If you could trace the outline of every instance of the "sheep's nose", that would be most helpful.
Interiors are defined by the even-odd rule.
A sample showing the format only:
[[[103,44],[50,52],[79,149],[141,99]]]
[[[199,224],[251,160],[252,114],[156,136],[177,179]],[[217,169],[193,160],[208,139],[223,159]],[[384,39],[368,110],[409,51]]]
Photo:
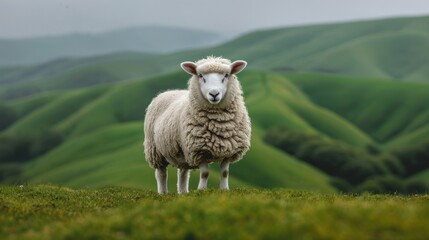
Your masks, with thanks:
[[[210,90],[209,93],[209,95],[213,97],[214,100],[216,100],[216,97],[221,93],[217,90]]]

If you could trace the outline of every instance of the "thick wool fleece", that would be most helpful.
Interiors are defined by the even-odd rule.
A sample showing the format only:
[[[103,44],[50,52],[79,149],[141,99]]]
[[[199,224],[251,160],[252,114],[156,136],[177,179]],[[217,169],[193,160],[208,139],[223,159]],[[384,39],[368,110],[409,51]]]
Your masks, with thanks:
[[[235,75],[231,75],[228,80],[228,89],[225,96],[219,104],[214,105],[209,103],[202,95],[197,76],[192,76],[188,83],[188,90],[173,90],[162,93],[156,97],[148,107],[145,119],[145,138],[144,143],[146,159],[153,168],[160,168],[165,167],[169,164],[181,168],[197,168],[201,162],[220,162],[224,161],[235,162],[241,160],[250,147],[251,128],[249,116],[243,100],[241,87]],[[210,57],[197,62],[197,73],[204,73],[215,72],[226,73],[231,72],[229,60]]]

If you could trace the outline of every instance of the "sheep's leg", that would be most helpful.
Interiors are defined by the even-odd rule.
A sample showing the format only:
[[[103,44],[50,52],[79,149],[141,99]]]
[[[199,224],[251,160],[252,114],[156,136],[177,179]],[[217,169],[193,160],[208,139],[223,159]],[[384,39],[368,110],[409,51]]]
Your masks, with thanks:
[[[189,192],[188,188],[189,182],[189,169],[180,169],[179,167],[178,171],[178,175],[177,192],[180,194],[184,193],[188,193]]]
[[[157,189],[159,194],[165,194],[168,192],[167,185],[167,177],[168,179],[167,169],[165,168],[156,168],[155,171],[155,175],[157,183]]]
[[[198,187],[199,190],[208,188],[207,187],[207,185],[209,174],[209,172],[208,163],[203,163],[199,165],[200,173],[200,177]]]
[[[220,189],[229,190],[228,175],[229,177],[229,161],[224,161],[221,163],[220,170],[221,175],[220,184]]]

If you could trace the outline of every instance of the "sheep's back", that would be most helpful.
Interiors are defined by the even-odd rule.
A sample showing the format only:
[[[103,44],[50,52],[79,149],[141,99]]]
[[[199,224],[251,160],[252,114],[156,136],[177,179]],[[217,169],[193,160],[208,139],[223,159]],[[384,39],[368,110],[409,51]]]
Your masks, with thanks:
[[[180,152],[180,146],[177,144],[180,140],[180,135],[179,122],[188,98],[188,90],[172,90],[160,94],[155,98],[152,101],[147,110],[145,121],[145,138],[152,138],[150,141],[157,151],[169,161],[173,158],[177,158],[177,153]]]

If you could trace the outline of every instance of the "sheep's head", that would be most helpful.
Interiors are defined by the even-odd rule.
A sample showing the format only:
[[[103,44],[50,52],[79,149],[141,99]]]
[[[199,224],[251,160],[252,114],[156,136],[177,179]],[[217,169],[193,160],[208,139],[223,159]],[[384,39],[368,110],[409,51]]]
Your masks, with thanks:
[[[231,63],[228,59],[209,57],[196,62],[184,62],[180,64],[183,70],[190,74],[194,75],[194,79],[197,79],[199,84],[200,90],[202,95],[209,103],[214,105],[220,103],[226,94],[228,90],[229,82],[231,80],[231,76],[240,72],[245,68],[247,64],[245,61],[239,60],[235,61]]]

